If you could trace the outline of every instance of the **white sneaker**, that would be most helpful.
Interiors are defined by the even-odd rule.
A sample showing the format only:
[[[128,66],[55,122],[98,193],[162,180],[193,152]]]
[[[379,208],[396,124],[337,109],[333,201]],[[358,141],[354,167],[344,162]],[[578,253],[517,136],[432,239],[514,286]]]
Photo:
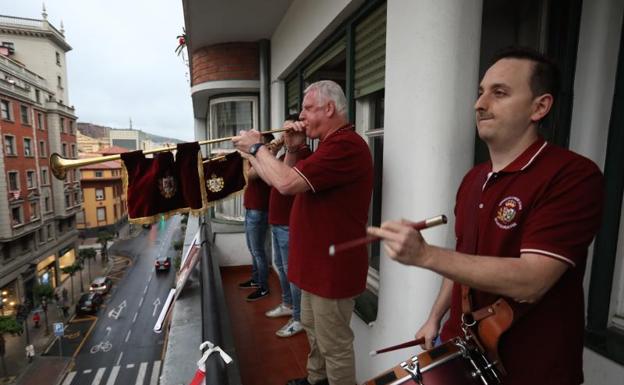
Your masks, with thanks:
[[[295,319],[290,319],[289,322],[276,332],[276,335],[280,337],[290,337],[303,331],[303,327],[301,323],[298,321],[293,320]]]
[[[274,318],[286,316],[291,316],[293,313],[293,309],[281,303],[278,306],[266,312],[265,315],[270,318]]]

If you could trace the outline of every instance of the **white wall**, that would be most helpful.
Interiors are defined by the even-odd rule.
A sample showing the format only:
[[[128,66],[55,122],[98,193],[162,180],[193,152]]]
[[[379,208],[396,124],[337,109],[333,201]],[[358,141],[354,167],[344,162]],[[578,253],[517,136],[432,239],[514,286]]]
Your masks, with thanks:
[[[320,43],[332,33],[339,24],[364,2],[364,0],[317,0],[313,1],[303,0],[294,0],[271,38],[271,81],[284,76],[314,49]]]
[[[590,158],[604,169],[608,132],[612,108],[617,64],[620,42],[624,4],[624,0],[597,0],[583,3],[574,89],[574,101],[570,137],[570,149]],[[624,367],[588,349],[584,349],[584,362],[585,384],[596,385],[621,383],[624,376]],[[593,255],[590,255],[585,278],[585,292],[587,297]],[[624,231],[620,230],[619,238],[624,240]],[[615,278],[614,285],[622,284],[620,279]]]
[[[424,235],[428,242],[452,248],[455,244],[453,213],[456,190],[463,176],[472,163],[475,127],[472,102],[475,98],[477,88],[482,4],[480,0],[458,2],[453,0],[431,2],[404,0],[388,1],[387,17],[384,160],[383,179],[383,219],[406,218],[417,220],[440,214],[446,214],[452,222],[443,227],[426,231]],[[358,381],[364,381],[395,365],[418,350],[408,349],[371,358],[368,354],[370,350],[410,340],[427,316],[438,291],[441,280],[438,275],[421,269],[401,265],[383,257],[381,261],[378,318],[371,328],[355,317],[352,324],[356,334],[356,361]]]

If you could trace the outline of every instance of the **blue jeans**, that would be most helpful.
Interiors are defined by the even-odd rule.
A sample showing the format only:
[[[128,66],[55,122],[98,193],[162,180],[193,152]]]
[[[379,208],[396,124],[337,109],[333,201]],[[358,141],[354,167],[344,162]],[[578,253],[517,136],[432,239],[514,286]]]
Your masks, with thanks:
[[[246,210],[245,219],[245,230],[247,245],[252,257],[252,280],[259,285],[263,291],[268,289],[268,262],[265,250],[265,242],[268,223],[268,215],[266,211],[254,210]]]
[[[293,309],[293,319],[300,322],[300,311],[301,291],[297,286],[289,281],[287,276],[288,268],[289,226],[271,225],[274,251],[274,262],[277,269],[282,290],[282,301],[284,304],[291,305]]]

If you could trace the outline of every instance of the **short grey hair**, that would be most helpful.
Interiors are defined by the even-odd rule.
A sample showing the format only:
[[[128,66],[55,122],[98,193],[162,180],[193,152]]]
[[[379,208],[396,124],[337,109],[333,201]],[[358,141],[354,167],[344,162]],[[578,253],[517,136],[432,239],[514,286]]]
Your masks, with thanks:
[[[341,87],[336,82],[329,80],[323,80],[310,84],[304,91],[304,95],[312,91],[316,91],[318,98],[318,102],[321,104],[331,101],[335,104],[336,112],[344,118],[346,118],[347,112],[347,104],[346,97]]]

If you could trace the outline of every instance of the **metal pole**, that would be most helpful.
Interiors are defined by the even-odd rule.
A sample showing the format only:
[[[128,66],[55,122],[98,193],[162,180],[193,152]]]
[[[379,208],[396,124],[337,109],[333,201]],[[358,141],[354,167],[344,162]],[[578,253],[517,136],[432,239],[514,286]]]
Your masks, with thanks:
[[[58,336],[60,337],[57,337],[59,345],[59,354],[62,358],[63,354],[62,349],[62,337]]]

